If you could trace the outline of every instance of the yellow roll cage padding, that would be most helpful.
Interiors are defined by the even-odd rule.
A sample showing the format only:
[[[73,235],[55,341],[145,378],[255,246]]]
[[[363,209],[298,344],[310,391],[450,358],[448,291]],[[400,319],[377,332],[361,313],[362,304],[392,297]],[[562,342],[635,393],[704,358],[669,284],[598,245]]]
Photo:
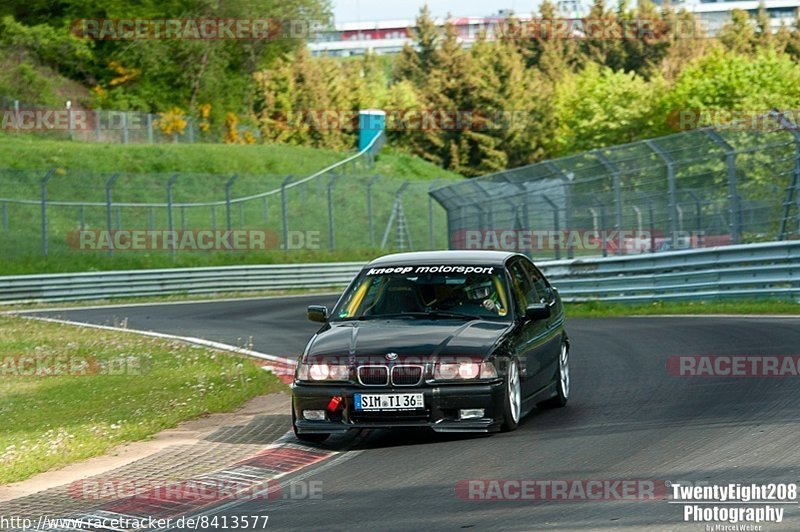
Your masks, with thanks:
[[[497,314],[504,317],[508,312],[509,307],[507,303],[506,293],[500,280],[500,275],[492,275],[493,283],[496,291],[500,299],[501,311]]]

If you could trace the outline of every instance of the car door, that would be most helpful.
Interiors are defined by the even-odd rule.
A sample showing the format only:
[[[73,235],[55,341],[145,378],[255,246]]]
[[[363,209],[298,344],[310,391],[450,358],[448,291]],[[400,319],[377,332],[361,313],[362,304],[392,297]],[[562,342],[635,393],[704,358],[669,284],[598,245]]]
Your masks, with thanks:
[[[543,387],[550,383],[557,370],[561,344],[561,333],[563,322],[563,314],[554,292],[542,274],[529,259],[525,258],[521,261],[532,285],[531,295],[537,298],[535,302],[551,306],[551,316],[545,320],[541,320],[541,327],[537,327],[537,334],[541,335],[536,342],[539,347],[536,352],[537,366],[540,370],[540,375],[535,378],[536,382]]]
[[[544,372],[549,363],[548,326],[548,320],[530,320],[525,317],[525,309],[528,304],[538,303],[541,299],[533,282],[533,277],[521,258],[513,258],[508,266],[514,298],[517,303],[517,315],[521,321],[517,326],[518,330],[516,348],[521,364],[520,370],[523,396],[528,396],[538,391],[549,383],[549,378]]]

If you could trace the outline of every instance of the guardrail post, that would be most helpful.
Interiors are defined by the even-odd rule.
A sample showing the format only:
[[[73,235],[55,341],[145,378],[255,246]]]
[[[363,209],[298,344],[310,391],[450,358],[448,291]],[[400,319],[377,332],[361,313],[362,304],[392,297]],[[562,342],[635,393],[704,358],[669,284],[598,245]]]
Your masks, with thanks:
[[[368,238],[370,247],[374,246],[374,223],[372,199],[372,188],[375,183],[381,176],[376,174],[367,181],[367,207],[368,229]]]
[[[560,223],[558,206],[546,195],[542,193],[542,199],[550,205],[553,211],[554,227],[554,231],[556,235],[555,248],[555,259],[558,260],[561,258],[561,254],[559,242]]]
[[[174,232],[173,211],[173,201],[172,188],[179,174],[173,174],[167,182],[167,201],[168,225],[170,244],[172,258],[174,258],[176,253],[176,240]]]
[[[282,181],[280,191],[281,189],[282,223],[283,243],[284,249],[288,249],[288,222],[287,207],[286,188],[289,183],[294,177],[294,175],[290,174]],[[320,180],[317,177],[318,188]]]
[[[738,193],[736,169],[736,150],[715,131],[711,129],[705,129],[706,134],[719,146],[726,152],[726,159],[729,200],[729,222],[732,244],[737,244],[741,243],[742,224],[740,199]]]
[[[232,228],[231,213],[231,189],[238,176],[239,175],[235,174],[226,182],[225,189],[226,213],[226,227],[229,232]]]
[[[674,161],[671,156],[652,140],[644,140],[645,144],[663,161],[666,167],[668,184],[669,198],[669,217],[671,236],[670,240],[673,249],[676,249],[676,242],[678,231],[678,218],[679,216],[677,200],[677,190]]]
[[[328,215],[329,237],[328,245],[330,250],[335,250],[335,230],[334,221],[333,190],[336,180],[341,176],[334,174],[329,179],[327,187],[327,201]]]
[[[42,253],[45,257],[48,251],[47,240],[47,194],[46,189],[48,181],[50,180],[54,173],[55,169],[50,169],[41,180],[40,184],[41,192],[41,239]]]
[[[106,226],[109,238],[109,255],[113,254],[114,243],[112,221],[112,188],[117,179],[120,175],[119,173],[115,173],[109,178],[105,184],[106,208]]]
[[[615,230],[620,231],[622,230],[622,206],[621,183],[621,173],[618,167],[611,162],[600,150],[595,150],[591,152],[598,160],[612,175],[614,195],[615,213]],[[622,250],[617,250],[618,255]]]

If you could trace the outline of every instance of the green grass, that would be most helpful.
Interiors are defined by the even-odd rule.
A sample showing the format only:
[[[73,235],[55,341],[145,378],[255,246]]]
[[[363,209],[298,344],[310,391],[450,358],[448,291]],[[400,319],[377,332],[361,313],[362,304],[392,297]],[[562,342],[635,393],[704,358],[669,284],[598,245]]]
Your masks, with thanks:
[[[231,411],[253,396],[286,389],[276,377],[259,368],[252,360],[183,344],[123,333],[86,329],[7,316],[0,316],[0,475],[0,484],[22,480],[42,472],[105,453],[117,444],[145,439],[162,430],[207,413]],[[67,367],[84,360],[95,370],[109,364],[117,369],[90,371],[84,376],[77,371],[55,376],[21,376],[29,366],[21,364],[21,357],[32,357],[46,361],[44,367],[57,369],[59,362]]]
[[[7,204],[9,230],[0,230],[0,274],[11,274],[270,263],[322,262],[348,260],[366,260],[389,251],[396,240],[394,231],[385,250],[379,245],[389,220],[396,192],[405,181],[411,183],[403,195],[405,214],[416,249],[445,246],[445,212],[435,205],[435,243],[430,245],[427,192],[436,179],[454,180],[461,178],[411,155],[384,150],[368,174],[349,166],[333,187],[335,250],[328,238],[327,177],[287,190],[287,212],[290,231],[314,232],[319,239],[318,246],[286,251],[277,247],[282,233],[280,195],[246,202],[241,209],[235,205],[231,215],[232,229],[264,230],[275,239],[269,250],[244,252],[181,252],[174,260],[169,252],[160,250],[119,253],[80,251],[70,247],[68,237],[80,229],[81,210],[75,206],[48,206],[48,257],[41,255],[41,214],[39,205]],[[106,229],[105,182],[113,173],[120,172],[112,193],[113,202],[160,203],[166,202],[166,184],[171,174],[180,174],[173,187],[173,201],[191,203],[224,200],[227,176],[239,175],[231,191],[234,198],[278,189],[287,173],[301,179],[351,154],[279,145],[112,145],[50,140],[4,135],[0,141],[0,156],[6,168],[0,168],[0,197],[37,200],[40,196],[40,179],[50,167],[56,169],[47,186],[48,201],[99,202],[83,211],[85,229]],[[173,228],[201,230],[226,227],[226,212],[224,206],[173,209]],[[131,207],[118,210],[121,229],[146,229],[151,226],[159,231],[169,228],[166,208]],[[374,222],[372,244],[368,236],[366,185],[371,174],[381,175],[372,188]],[[112,213],[113,224],[117,222],[117,210]]]
[[[608,303],[598,302],[576,303],[565,303],[565,311],[567,318],[591,318],[660,315],[697,315],[720,314],[775,315],[800,315],[800,302],[795,302],[784,300],[724,300],[726,301],[672,302],[658,302],[647,304]]]

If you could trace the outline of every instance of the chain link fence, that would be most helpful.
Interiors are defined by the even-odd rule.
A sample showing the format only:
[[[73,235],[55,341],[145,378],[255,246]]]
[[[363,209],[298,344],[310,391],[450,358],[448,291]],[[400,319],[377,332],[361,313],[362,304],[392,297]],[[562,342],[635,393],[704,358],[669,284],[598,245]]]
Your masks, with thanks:
[[[314,260],[314,251],[371,251],[375,254],[388,251],[437,249],[447,246],[445,214],[428,193],[448,181],[407,180],[374,174],[374,160],[384,140],[382,135],[366,150],[310,176],[282,175],[226,175],[195,173],[95,173],[78,171],[0,169],[0,252],[8,263],[36,260],[45,257],[77,264],[91,264],[96,257],[124,258],[132,266],[153,266],[152,256],[158,256],[157,265],[167,265],[162,259],[204,256],[200,264],[229,264],[231,252],[252,262],[272,251],[304,253],[303,260]]]
[[[769,116],[775,129],[756,131],[732,124],[724,129],[704,129],[587,152],[568,157],[546,161],[437,188],[431,195],[446,209],[450,248],[459,249],[508,249],[526,252],[537,258],[571,258],[584,255],[619,255],[800,238],[800,131],[786,116],[776,111]]]

